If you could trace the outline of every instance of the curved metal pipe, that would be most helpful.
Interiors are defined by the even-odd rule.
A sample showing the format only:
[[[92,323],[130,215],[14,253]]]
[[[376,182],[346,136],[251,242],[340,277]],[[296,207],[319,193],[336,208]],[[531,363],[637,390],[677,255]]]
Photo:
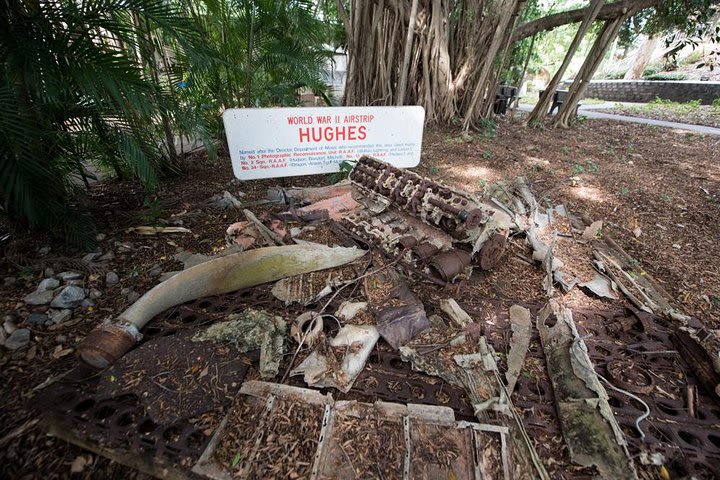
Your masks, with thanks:
[[[175,305],[206,296],[222,294],[291,276],[341,266],[363,256],[367,252],[356,248],[332,247],[316,244],[303,244],[286,246],[261,248],[218,258],[198,265],[181,272],[151,289],[119,316],[114,324],[99,327],[92,331],[78,349],[81,358],[90,365],[100,368],[105,368],[124,355],[142,337],[139,332],[154,316]]]

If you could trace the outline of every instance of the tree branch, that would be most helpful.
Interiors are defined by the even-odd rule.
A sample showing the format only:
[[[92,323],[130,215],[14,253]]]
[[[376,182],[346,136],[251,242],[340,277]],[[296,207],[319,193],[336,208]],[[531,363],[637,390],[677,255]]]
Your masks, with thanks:
[[[522,40],[539,32],[550,30],[566,24],[579,22],[586,16],[588,7],[567,11],[554,14],[526,23],[516,28],[513,33],[513,42]],[[657,6],[661,0],[619,0],[603,6],[597,16],[595,20],[613,20],[624,15],[631,9],[635,9],[638,11],[643,9]]]

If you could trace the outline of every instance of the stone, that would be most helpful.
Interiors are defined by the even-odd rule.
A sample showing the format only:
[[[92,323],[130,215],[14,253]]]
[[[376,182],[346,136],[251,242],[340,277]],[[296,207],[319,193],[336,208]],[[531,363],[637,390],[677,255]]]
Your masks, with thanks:
[[[38,326],[46,325],[44,324],[50,320],[47,314],[37,312],[33,312],[28,315],[27,319],[28,323],[35,325],[40,325]]]
[[[157,276],[161,274],[162,272],[162,266],[156,264],[148,270],[148,274],[152,276]]]
[[[30,330],[24,328],[15,330],[5,341],[4,345],[6,349],[13,350],[17,350],[25,347],[29,344],[30,340]]]
[[[115,255],[113,251],[111,250],[106,253],[98,258],[98,261],[104,262],[109,261],[111,261],[115,259]]]
[[[59,310],[50,310],[50,320],[55,324],[59,324],[68,321],[72,316],[72,309],[63,309]]]
[[[119,278],[118,274],[113,271],[106,273],[106,285],[111,286],[116,284],[119,282]]]
[[[78,280],[83,278],[83,275],[81,273],[72,271],[66,271],[58,274],[56,276],[65,282],[72,280]]]
[[[127,295],[127,298],[130,303],[131,304],[135,303],[140,297],[140,295],[138,292],[132,291]]]
[[[11,277],[5,277],[3,280],[4,285],[7,287],[9,287],[17,283],[17,278],[15,277],[9,276]]]
[[[43,280],[42,280],[38,286],[37,289],[38,292],[43,291],[49,290],[53,290],[58,287],[60,286],[60,281],[54,278],[47,278]]]
[[[30,294],[26,295],[23,299],[26,304],[33,305],[45,305],[49,303],[53,300],[53,290],[44,290],[42,291],[36,291]]]
[[[82,301],[81,306],[84,308],[94,307],[95,305],[95,303],[91,300],[86,298]]]
[[[121,295],[125,296],[129,294],[132,290],[128,287],[123,287],[120,292]]]
[[[85,290],[79,286],[73,285],[68,285],[61,292],[51,303],[51,307],[58,308],[74,308],[81,304],[86,297]]]
[[[43,247],[38,250],[38,254],[41,256],[45,256],[48,255],[51,250],[52,249],[48,246],[44,246],[46,247]]]
[[[83,256],[82,260],[87,263],[90,263],[94,261],[101,255],[101,252],[92,252]]]
[[[15,320],[14,316],[10,315],[6,315],[3,320],[3,330],[9,335],[13,333],[17,328],[17,327],[14,320]]]
[[[93,300],[100,298],[102,296],[102,292],[97,289],[94,289],[94,288],[90,290],[88,297]]]
[[[95,238],[95,239],[97,242],[101,242],[101,241],[105,240],[106,236],[106,234],[102,233],[98,233]]]
[[[44,276],[48,278],[51,277],[53,277],[55,273],[53,268],[49,267],[46,267],[44,271]]]

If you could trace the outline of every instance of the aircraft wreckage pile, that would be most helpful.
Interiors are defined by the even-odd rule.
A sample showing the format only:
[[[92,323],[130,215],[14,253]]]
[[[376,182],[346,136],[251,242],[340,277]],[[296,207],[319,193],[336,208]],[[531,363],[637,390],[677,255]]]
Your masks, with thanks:
[[[61,382],[48,386],[41,405],[49,432],[155,476],[175,478],[458,478],[645,478],[716,477],[720,469],[720,362],[715,334],[676,309],[661,288],[608,237],[599,238],[600,224],[585,225],[560,206],[541,208],[523,179],[491,187],[481,198],[365,156],[358,161],[346,182],[320,189],[271,188],[269,210],[259,217],[245,209],[247,220],[228,228],[228,252],[175,274],[145,294],[113,322],[93,330],[79,349],[83,362]]]

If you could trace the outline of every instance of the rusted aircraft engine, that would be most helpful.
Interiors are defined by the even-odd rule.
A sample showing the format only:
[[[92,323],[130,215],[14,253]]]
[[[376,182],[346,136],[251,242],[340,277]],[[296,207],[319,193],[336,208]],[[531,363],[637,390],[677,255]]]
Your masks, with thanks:
[[[405,255],[405,260],[446,281],[451,281],[460,275],[468,276],[474,264],[485,270],[493,268],[501,258],[506,246],[507,238],[512,222],[510,217],[504,212],[481,202],[468,193],[452,189],[410,171],[397,168],[376,159],[364,156],[356,164],[349,177],[354,186],[353,195],[357,201],[366,207],[343,218],[343,224],[355,234],[392,255]]]

